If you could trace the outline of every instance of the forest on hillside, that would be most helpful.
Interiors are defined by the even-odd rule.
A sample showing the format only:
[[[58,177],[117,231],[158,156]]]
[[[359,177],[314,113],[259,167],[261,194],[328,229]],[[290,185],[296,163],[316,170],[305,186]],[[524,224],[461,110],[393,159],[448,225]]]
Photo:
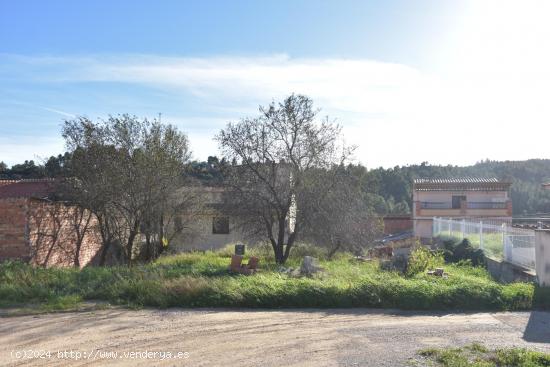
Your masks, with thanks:
[[[523,161],[482,161],[470,166],[431,165],[426,162],[417,165],[397,166],[390,168],[382,168],[368,169],[362,165],[347,165],[346,170],[347,174],[353,176],[364,194],[364,199],[377,214],[399,214],[411,212],[412,182],[415,178],[476,177],[494,177],[512,182],[511,193],[514,216],[545,214],[550,214],[550,191],[541,189],[541,183],[550,182],[550,159],[533,159]],[[67,173],[63,171],[71,157],[67,154],[56,156],[52,156],[42,164],[29,161],[9,167],[0,161],[0,179],[58,177]],[[220,172],[220,165],[236,163],[223,161],[212,155],[207,161],[193,161],[188,168],[191,175],[208,185],[220,185],[222,178]]]

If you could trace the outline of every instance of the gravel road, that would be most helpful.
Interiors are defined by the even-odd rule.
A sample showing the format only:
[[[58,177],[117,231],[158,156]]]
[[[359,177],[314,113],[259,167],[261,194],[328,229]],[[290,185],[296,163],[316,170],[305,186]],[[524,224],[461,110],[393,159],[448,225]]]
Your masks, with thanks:
[[[482,343],[490,347],[519,346],[550,352],[550,312],[446,314],[362,309],[301,310],[142,310],[138,311],[112,309],[103,311],[49,314],[0,318],[0,366],[220,366],[393,366],[410,365],[414,359],[417,365],[424,365],[415,352],[419,349],[435,346],[458,346],[475,342]]]

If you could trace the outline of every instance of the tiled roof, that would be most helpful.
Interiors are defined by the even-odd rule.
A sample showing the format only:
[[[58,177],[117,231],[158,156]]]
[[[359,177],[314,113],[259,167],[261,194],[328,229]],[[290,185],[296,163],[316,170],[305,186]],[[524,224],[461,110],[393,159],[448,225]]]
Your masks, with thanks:
[[[500,181],[496,178],[461,177],[463,178],[419,178],[414,180],[414,190],[419,191],[507,191],[512,184],[509,182]]]
[[[0,180],[0,199],[11,198],[45,198],[51,195],[54,191],[54,185],[55,181],[51,179],[25,179],[21,180]]]
[[[459,178],[419,178],[414,180],[414,183],[432,183],[436,184],[457,183],[496,183],[500,181],[496,178],[489,178],[467,177],[463,177]]]

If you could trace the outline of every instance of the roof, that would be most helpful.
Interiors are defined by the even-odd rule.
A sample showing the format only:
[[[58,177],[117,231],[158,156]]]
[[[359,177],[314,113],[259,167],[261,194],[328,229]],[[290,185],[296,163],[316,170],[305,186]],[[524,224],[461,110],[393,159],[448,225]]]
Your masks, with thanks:
[[[54,184],[56,182],[52,179],[24,179],[20,180],[0,180],[0,199],[11,198],[46,198],[55,192]]]
[[[419,178],[414,180],[414,190],[419,191],[506,191],[510,188],[511,184],[510,182],[501,181],[496,178],[464,177],[458,178]]]
[[[380,239],[375,241],[376,242],[382,243],[384,244],[392,242],[405,240],[414,237],[414,235],[413,231],[405,231],[400,233],[387,235]]]
[[[458,183],[496,183],[500,181],[496,178],[488,178],[466,177],[461,178],[419,178],[414,180],[414,183],[430,183],[437,184]]]

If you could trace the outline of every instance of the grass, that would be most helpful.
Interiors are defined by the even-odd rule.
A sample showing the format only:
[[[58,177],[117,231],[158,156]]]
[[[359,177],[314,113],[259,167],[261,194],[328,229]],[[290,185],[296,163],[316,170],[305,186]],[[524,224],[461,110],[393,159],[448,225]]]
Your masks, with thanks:
[[[465,367],[469,366],[476,367],[496,367],[500,366],[515,367],[546,367],[550,366],[550,354],[543,353],[520,348],[507,348],[490,350],[479,344],[473,344],[462,348],[424,349],[418,353],[434,366],[453,367]]]
[[[296,307],[367,307],[424,310],[526,310],[539,306],[550,306],[550,296],[531,283],[515,283],[504,285],[494,281],[484,268],[446,264],[444,270],[452,275],[447,279],[435,277],[421,273],[407,277],[395,272],[381,270],[377,262],[353,262],[350,255],[343,255],[331,261],[321,259],[320,264],[326,271],[313,278],[291,276],[279,271],[268,250],[258,249],[253,253],[260,256],[261,273],[251,276],[231,274],[227,270],[230,252],[226,250],[215,252],[181,254],[159,258],[155,263],[132,267],[92,267],[83,269],[35,268],[19,262],[0,263],[0,307],[16,307],[34,304],[49,310],[72,309],[78,302],[96,300],[131,307],[266,307],[273,308]],[[298,247],[295,256],[289,259],[287,266],[298,267],[301,256],[316,250]]]

